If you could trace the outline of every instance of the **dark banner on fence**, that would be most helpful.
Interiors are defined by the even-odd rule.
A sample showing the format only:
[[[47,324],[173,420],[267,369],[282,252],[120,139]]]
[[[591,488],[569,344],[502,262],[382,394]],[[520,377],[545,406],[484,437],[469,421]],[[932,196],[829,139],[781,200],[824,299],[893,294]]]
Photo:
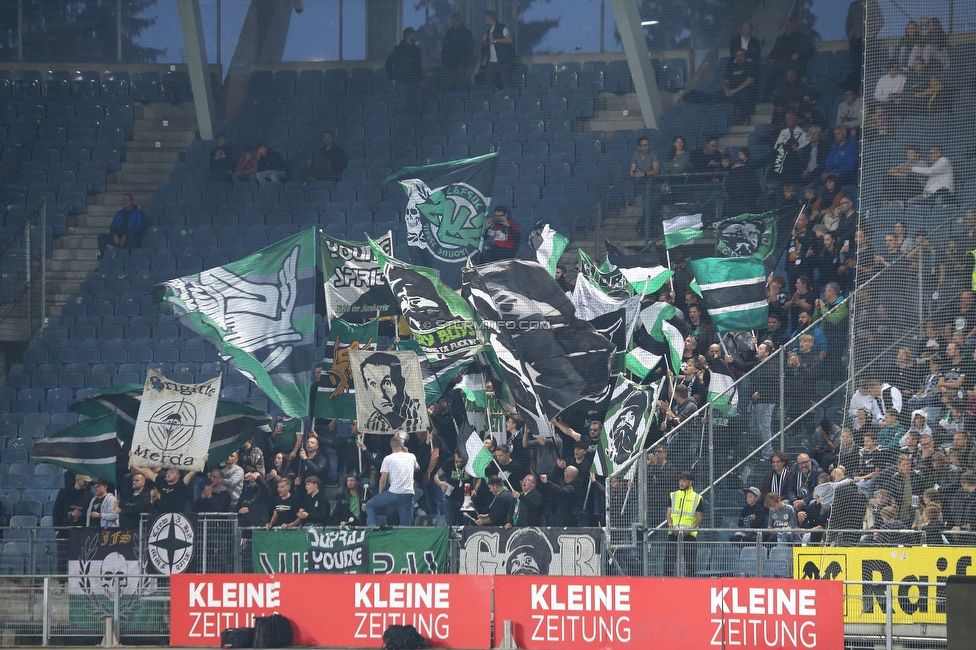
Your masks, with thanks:
[[[449,528],[421,528],[388,530],[309,528],[292,531],[254,531],[252,542],[252,556],[255,573],[362,573],[383,574],[388,573],[429,574],[444,573],[447,562]]]
[[[571,576],[602,576],[602,535],[600,530],[577,528],[549,528],[527,527],[506,529],[494,528],[465,527],[462,532],[459,560],[459,574],[493,574]]]

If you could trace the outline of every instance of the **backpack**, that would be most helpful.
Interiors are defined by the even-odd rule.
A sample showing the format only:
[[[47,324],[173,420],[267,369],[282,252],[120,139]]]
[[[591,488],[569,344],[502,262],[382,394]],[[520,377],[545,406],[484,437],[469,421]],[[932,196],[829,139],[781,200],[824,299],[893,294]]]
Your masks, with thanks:
[[[221,648],[252,648],[254,643],[255,628],[251,627],[241,627],[239,628],[229,628],[222,631],[221,636]]]
[[[279,614],[273,614],[269,616],[254,618],[255,627],[253,644],[253,648],[278,648],[291,646],[293,639],[293,635],[290,623],[287,618]]]
[[[419,633],[413,625],[390,625],[385,631],[383,636],[384,648],[401,650],[422,649],[430,648],[429,643]]]

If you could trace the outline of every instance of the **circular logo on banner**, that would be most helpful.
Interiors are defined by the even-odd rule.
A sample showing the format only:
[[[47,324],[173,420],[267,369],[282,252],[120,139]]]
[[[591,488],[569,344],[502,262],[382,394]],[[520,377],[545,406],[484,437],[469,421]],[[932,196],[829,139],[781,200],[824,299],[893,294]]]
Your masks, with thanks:
[[[151,564],[160,574],[179,574],[185,572],[193,558],[194,531],[190,520],[181,513],[164,513],[155,519],[151,526],[148,539],[148,553]]]
[[[197,413],[192,403],[184,400],[179,400],[166,403],[159,407],[148,421],[148,436],[151,442],[162,452],[174,452],[186,446],[191,439],[196,427]]]
[[[408,203],[405,221],[408,233],[408,243],[423,248],[427,248],[434,257],[442,261],[453,262],[463,261],[465,257],[478,248],[485,233],[489,199],[476,188],[466,183],[453,183],[440,187],[430,188],[420,178],[401,181],[408,193]]]

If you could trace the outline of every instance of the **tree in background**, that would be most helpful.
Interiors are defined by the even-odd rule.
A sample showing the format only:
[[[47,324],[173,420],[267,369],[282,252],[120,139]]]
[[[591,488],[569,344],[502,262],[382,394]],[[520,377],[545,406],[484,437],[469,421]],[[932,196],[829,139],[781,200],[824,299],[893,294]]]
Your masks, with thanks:
[[[117,0],[65,0],[57,2],[46,0],[23,0],[23,55],[25,61],[110,63],[117,61]],[[122,61],[129,63],[152,63],[165,53],[165,49],[149,48],[136,43],[143,31],[155,24],[155,17],[148,17],[143,14],[157,4],[157,0],[125,0],[122,4]],[[17,2],[0,2],[0,59],[10,61],[17,59]]]

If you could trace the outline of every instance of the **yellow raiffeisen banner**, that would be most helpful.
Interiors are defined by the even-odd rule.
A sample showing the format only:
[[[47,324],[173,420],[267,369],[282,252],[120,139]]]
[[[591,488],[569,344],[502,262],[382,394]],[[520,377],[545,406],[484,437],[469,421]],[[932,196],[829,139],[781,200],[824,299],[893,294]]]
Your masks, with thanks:
[[[898,581],[907,583],[944,582],[951,575],[976,575],[973,559],[976,547],[939,547],[804,547],[794,549],[794,578],[811,580],[822,579],[876,582]],[[893,587],[893,624],[928,623],[945,624],[944,587],[905,584]],[[885,623],[885,585],[845,585],[845,623]]]

